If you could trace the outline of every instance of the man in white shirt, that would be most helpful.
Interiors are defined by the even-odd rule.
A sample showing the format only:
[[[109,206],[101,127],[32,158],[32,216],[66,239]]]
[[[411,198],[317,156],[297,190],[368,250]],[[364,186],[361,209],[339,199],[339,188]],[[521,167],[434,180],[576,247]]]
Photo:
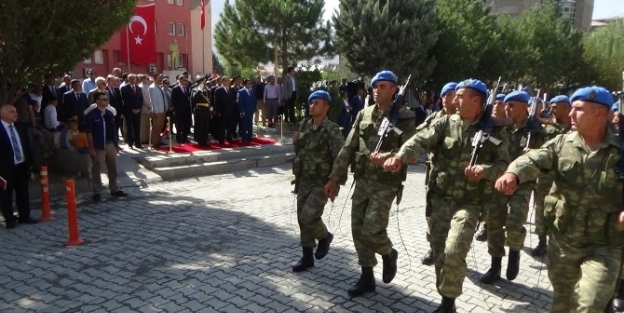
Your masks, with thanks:
[[[273,128],[275,127],[275,122],[278,115],[278,107],[282,100],[281,87],[275,83],[275,76],[269,76],[268,79],[269,83],[265,86],[263,100],[265,104],[267,113],[268,127]]]
[[[46,129],[51,132],[60,131],[64,125],[58,121],[57,108],[58,104],[58,100],[56,97],[48,98],[48,104],[44,110],[44,124]]]
[[[152,126],[151,138],[152,138],[151,142],[154,147],[161,145],[161,139],[160,133],[163,128],[165,120],[166,104],[167,100],[165,92],[162,87],[162,82],[163,78],[162,74],[154,74],[154,82],[148,87],[148,91],[151,104],[151,116],[153,125]]]

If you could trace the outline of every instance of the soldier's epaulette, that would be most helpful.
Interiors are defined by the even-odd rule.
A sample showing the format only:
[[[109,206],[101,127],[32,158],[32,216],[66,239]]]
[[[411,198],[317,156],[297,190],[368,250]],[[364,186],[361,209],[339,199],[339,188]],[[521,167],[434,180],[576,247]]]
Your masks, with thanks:
[[[415,112],[412,111],[408,109],[403,109],[401,110],[400,110],[398,115],[398,119],[413,119],[416,117]]]
[[[511,119],[507,118],[498,119],[496,118],[492,118],[492,126],[495,127],[508,127],[513,125],[513,121]]]

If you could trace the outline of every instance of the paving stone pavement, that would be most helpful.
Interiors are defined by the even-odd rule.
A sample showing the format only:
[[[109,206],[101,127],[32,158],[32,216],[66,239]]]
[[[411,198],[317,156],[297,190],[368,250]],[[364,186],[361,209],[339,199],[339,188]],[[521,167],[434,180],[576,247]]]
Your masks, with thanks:
[[[400,210],[393,206],[388,232],[399,253],[399,271],[393,282],[387,285],[381,282],[381,263],[374,269],[378,281],[377,292],[364,297],[349,299],[346,291],[357,279],[360,273],[350,234],[350,204],[347,200],[350,181],[342,189],[335,203],[326,205],[324,220],[335,236],[330,253],[310,271],[294,274],[290,269],[300,256],[297,221],[294,212],[294,197],[291,193],[291,169],[285,166],[163,183],[131,191],[128,199],[105,198],[98,204],[86,199],[79,201],[80,232],[86,244],[75,247],[62,247],[67,237],[67,221],[63,202],[53,202],[56,220],[31,226],[19,226],[12,231],[0,230],[0,312],[174,312],[178,313],[201,312],[432,312],[439,302],[433,267],[421,265],[419,258],[429,249],[425,238],[423,166],[411,166]],[[544,312],[549,308],[552,294],[545,267],[526,253],[537,238],[533,234],[527,237],[520,275],[513,283],[502,279],[491,287],[478,284],[479,276],[486,271],[490,260],[485,243],[475,241],[467,259],[468,275],[463,287],[464,293],[458,300],[458,312]]]

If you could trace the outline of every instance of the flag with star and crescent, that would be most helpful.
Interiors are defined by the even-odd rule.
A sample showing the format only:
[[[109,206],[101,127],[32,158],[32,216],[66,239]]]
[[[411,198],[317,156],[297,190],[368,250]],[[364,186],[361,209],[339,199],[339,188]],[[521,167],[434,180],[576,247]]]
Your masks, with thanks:
[[[134,14],[125,28],[121,33],[121,42],[120,61],[127,62],[129,55],[131,64],[140,65],[149,65],[156,62],[156,54],[155,23],[155,4],[135,6]]]

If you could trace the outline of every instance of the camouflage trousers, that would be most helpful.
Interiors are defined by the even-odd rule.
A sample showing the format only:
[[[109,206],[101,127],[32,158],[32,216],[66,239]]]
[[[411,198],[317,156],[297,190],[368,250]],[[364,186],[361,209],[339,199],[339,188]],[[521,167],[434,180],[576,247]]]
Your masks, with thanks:
[[[466,273],[467,268],[466,257],[470,249],[473,238],[480,214],[482,210],[482,206],[474,204],[460,204],[450,199],[433,196],[432,201],[433,208],[431,218],[431,246],[435,263],[436,277],[436,283],[438,291],[441,295],[451,298],[458,298],[462,293],[462,288]]]
[[[535,210],[534,217],[535,233],[539,236],[546,236],[546,229],[544,225],[543,219],[544,211],[544,199],[548,194],[551,187],[553,183],[552,177],[548,176],[543,176],[538,179],[536,187],[533,193],[534,198],[533,199]]]
[[[532,186],[523,186],[521,185],[514,194],[509,197],[497,192],[494,193],[492,203],[497,205],[488,205],[487,223],[488,237],[487,235],[488,249],[488,253],[493,257],[501,257],[505,256],[505,243],[512,251],[520,251],[524,245],[524,241],[526,237],[526,230],[523,226],[527,219],[531,194],[533,190]]]
[[[325,238],[329,232],[322,220],[322,215],[328,198],[324,193],[323,186],[311,184],[301,183],[297,193],[297,212],[298,222],[300,229],[300,234],[301,246],[307,248],[314,248],[316,245],[316,240]]]
[[[358,179],[355,184],[355,189],[352,198],[351,226],[354,244],[358,257],[358,264],[363,267],[373,267],[378,263],[375,254],[385,255],[391,252],[392,247],[392,243],[388,236],[386,231],[389,220],[389,213],[391,209],[393,201],[396,197],[399,185],[391,186],[370,180]]]
[[[618,277],[616,273],[620,270],[622,261],[622,247],[614,247],[602,245],[588,245],[582,248],[571,245],[570,240],[556,230],[549,230],[548,261],[548,273],[553,289],[553,301],[550,313],[567,313],[571,312],[586,313],[603,313],[613,294]]]

